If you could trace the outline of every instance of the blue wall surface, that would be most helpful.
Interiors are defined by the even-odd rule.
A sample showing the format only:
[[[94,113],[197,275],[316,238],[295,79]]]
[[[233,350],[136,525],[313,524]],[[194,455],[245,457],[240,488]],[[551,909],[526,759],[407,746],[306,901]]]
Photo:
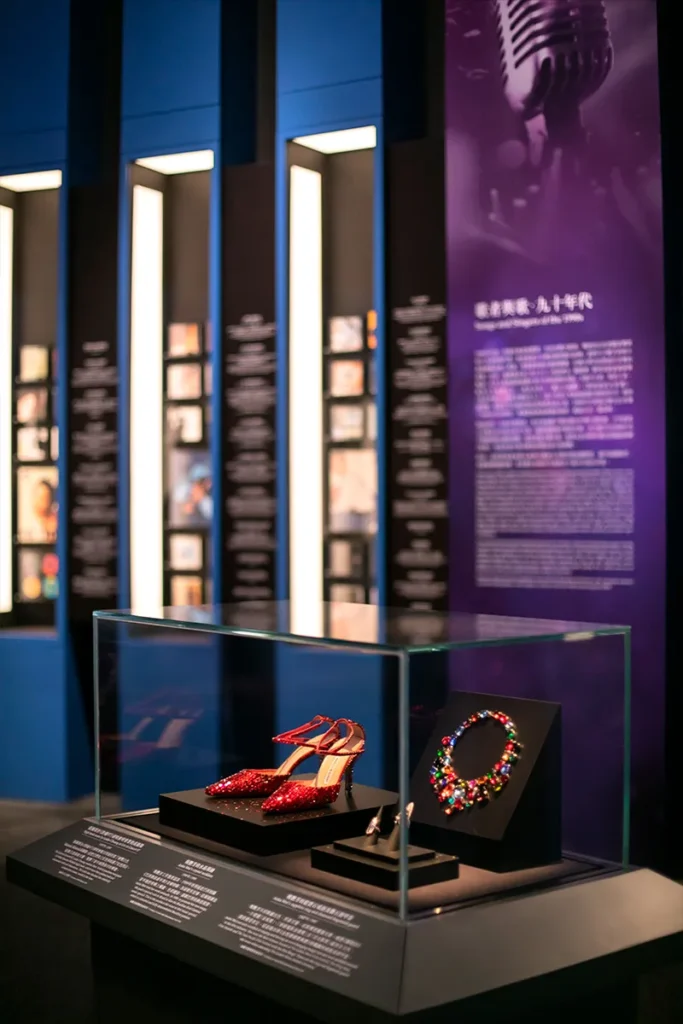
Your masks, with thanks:
[[[278,362],[277,468],[278,472],[278,598],[288,597],[288,402],[288,191],[287,140],[298,136],[374,124],[378,135],[375,157],[374,291],[378,322],[377,389],[378,393],[378,425],[384,422],[383,326],[384,322],[383,187],[382,52],[382,0],[277,0],[276,99],[276,267]],[[385,600],[383,538],[379,535],[377,557],[379,601]],[[379,481],[383,480],[384,440],[382,430],[378,439]],[[380,486],[378,518],[382,524],[384,495]]]
[[[290,135],[331,130],[336,127],[374,123],[382,115],[382,51],[381,30],[382,0],[277,0],[277,85],[278,129]]]
[[[219,133],[219,70],[220,0],[125,0],[123,30],[122,115],[121,151],[125,159],[160,153],[207,148],[214,146]]]
[[[0,632],[0,797],[63,801],[92,789],[82,706],[64,629]],[[70,0],[8,0],[2,5],[0,43],[0,173],[21,173],[42,169],[65,168],[67,149]],[[60,296],[56,337],[63,353],[64,291],[63,260],[65,205],[63,191],[60,206]],[[67,364],[60,362],[60,374]]]
[[[287,247],[288,243],[286,141],[296,135],[368,124],[376,124],[375,304],[380,318],[379,343],[381,347],[383,311],[382,0],[277,0],[276,151],[277,238],[274,257],[277,288],[279,399],[278,420],[280,596],[286,596],[287,582]],[[221,95],[221,38],[221,0],[124,0],[122,69],[121,166],[141,156],[203,148],[229,152],[220,126],[230,123],[224,104],[241,103],[241,95]],[[61,613],[54,635],[0,635],[0,795],[64,800],[81,792],[87,745],[83,743],[83,706],[73,671],[67,623]],[[0,106],[0,172],[24,171],[46,167],[63,166],[68,191],[69,170],[67,166],[69,48],[69,0],[5,0],[0,39],[0,95],[13,98]],[[277,729],[288,728],[318,712],[360,718],[374,737],[363,774],[376,777],[381,752],[382,676],[376,659],[369,659],[354,673],[353,694],[346,687],[349,659],[342,656],[333,665],[292,650],[278,654]],[[121,528],[122,600],[126,602],[128,549],[127,428],[126,424],[129,281],[129,195],[124,173],[121,192],[119,296],[121,372]],[[216,166],[211,213],[211,320],[217,323],[220,306],[220,166]],[[144,685],[154,671],[153,660],[145,658],[134,672],[127,658],[125,689]],[[222,670],[208,659],[202,681],[208,709]],[[210,727],[205,735],[207,762],[213,757],[214,735]],[[191,668],[190,661],[177,662],[176,685]],[[66,278],[62,274],[60,320],[64,321]],[[216,339],[215,370],[220,367],[220,343]],[[324,706],[310,709],[304,693]],[[63,339],[60,368],[67,366]],[[223,40],[225,53],[232,53],[229,40]],[[378,390],[383,393],[380,358]],[[328,687],[318,685],[324,672]],[[380,437],[380,480],[383,445]],[[64,562],[64,539],[59,549]]]
[[[5,0],[0,15],[0,168],[3,173],[56,167],[66,158],[69,41],[69,0]]]
[[[64,747],[68,729],[68,704],[64,683],[64,646],[57,637],[39,634],[29,637],[13,633],[0,633],[0,797],[62,801],[69,796],[67,756]]]
[[[131,190],[128,171],[130,162],[143,157],[202,149],[220,150],[220,0],[125,0],[123,25],[119,247],[120,495],[120,589],[122,606],[130,606],[129,455],[130,438],[128,409],[129,393],[130,249]],[[187,634],[185,642],[177,636],[170,642],[124,643],[117,653],[118,699],[121,733],[133,728],[129,709],[162,689],[171,703],[186,688],[195,690],[202,717],[192,730],[192,743],[178,751],[155,751],[122,763],[120,781],[123,808],[132,809],[156,805],[159,792],[196,786],[214,779],[218,763],[220,660],[212,650],[197,644],[197,634]],[[220,168],[213,173],[210,219],[209,299],[212,322],[218,322],[220,266]],[[214,379],[219,379],[220,344],[214,346]],[[211,442],[214,452],[219,448],[215,431]],[[214,409],[221,396],[216,388]]]
[[[120,389],[119,393],[120,495],[120,605],[130,606],[129,463],[129,392],[130,252],[131,191],[127,165],[138,158],[201,149],[218,149],[220,130],[220,0],[124,0],[122,47],[121,150],[118,299]],[[218,244],[220,214],[218,169],[213,177],[210,222],[210,319],[217,323],[220,256]],[[218,380],[219,345],[215,345],[214,372]],[[214,412],[219,402],[216,394]]]
[[[278,598],[288,597],[289,564],[288,555],[288,250],[289,242],[287,141],[293,137],[373,124],[377,127],[378,143],[375,153],[374,300],[378,316],[378,424],[384,421],[383,329],[384,313],[383,213],[382,0],[277,0],[276,109],[276,262],[278,377],[277,463],[278,479]],[[357,719],[366,727],[369,742],[366,755],[359,762],[357,776],[362,781],[381,785],[383,696],[383,669],[381,657],[352,655],[277,645],[278,673],[276,718],[278,730],[290,728],[316,713]],[[382,539],[379,535],[377,564],[380,604],[384,596]],[[383,479],[383,437],[378,438],[379,480]],[[379,523],[385,519],[381,511],[384,499],[381,487]]]

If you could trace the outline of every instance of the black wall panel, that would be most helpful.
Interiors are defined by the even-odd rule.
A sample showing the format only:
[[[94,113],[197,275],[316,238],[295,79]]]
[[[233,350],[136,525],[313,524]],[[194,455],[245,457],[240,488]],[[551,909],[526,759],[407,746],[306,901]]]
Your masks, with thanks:
[[[211,174],[207,171],[168,176],[164,197],[166,318],[168,322],[190,323],[207,321],[209,313],[209,222]]]
[[[276,497],[275,462],[276,398],[274,233],[275,217],[274,167],[270,163],[228,166],[223,169],[222,331],[223,341],[223,551],[223,599],[228,602],[275,598]]]
[[[58,242],[60,190],[54,189],[45,191],[18,193],[15,231],[16,251],[15,309],[16,319],[15,336],[21,344],[56,344],[59,240]]]
[[[328,315],[342,315],[364,313],[373,308],[373,236],[374,214],[374,150],[362,150],[353,152],[333,154],[325,158],[323,179],[324,213],[325,303]]]

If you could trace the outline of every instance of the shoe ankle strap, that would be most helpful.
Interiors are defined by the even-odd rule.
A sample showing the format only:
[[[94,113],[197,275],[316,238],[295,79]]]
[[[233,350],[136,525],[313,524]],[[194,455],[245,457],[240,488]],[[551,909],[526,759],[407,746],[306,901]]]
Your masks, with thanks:
[[[294,729],[286,731],[273,737],[273,742],[292,744],[314,748],[322,748],[334,739],[338,737],[339,733],[338,723],[326,716],[316,715],[311,721]],[[308,732],[320,728],[324,725],[330,726],[322,735],[317,737],[308,737]]]
[[[344,744],[340,746],[339,753],[343,755],[343,750],[346,745],[351,743],[354,740],[361,741],[364,748],[365,740],[365,731],[362,725],[352,720],[344,718],[336,719],[335,723],[341,735],[341,726],[346,727],[346,735],[344,739]],[[354,743],[354,752],[358,752],[358,745]]]

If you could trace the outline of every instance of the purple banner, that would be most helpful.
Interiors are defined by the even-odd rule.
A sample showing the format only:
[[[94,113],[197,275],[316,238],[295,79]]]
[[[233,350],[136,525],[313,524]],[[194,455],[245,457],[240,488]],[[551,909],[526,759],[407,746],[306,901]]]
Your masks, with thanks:
[[[533,0],[449,0],[447,7],[447,213],[450,407],[451,411],[451,550],[453,603],[456,610],[625,624],[633,626],[632,856],[636,860],[654,857],[656,837],[661,834],[664,748],[665,454],[662,230],[656,0]],[[613,672],[601,695],[595,674],[572,682],[571,704],[593,709],[582,726],[593,731],[625,707],[624,688]],[[604,761],[616,781],[621,753],[605,751]]]

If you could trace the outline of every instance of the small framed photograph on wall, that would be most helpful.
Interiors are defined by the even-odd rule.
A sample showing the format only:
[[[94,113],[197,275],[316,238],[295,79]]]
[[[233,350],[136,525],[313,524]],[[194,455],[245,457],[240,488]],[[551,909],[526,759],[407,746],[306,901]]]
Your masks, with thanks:
[[[201,350],[200,333],[199,323],[171,323],[168,328],[168,345],[167,352],[170,357],[181,357],[199,355]]]
[[[202,366],[198,363],[170,365],[167,368],[167,399],[172,400],[189,400],[200,399],[202,395]]]
[[[167,410],[168,441],[173,446],[184,444],[192,444],[201,443],[203,439],[203,418],[201,405],[183,405],[181,406],[171,406]]]
[[[362,441],[364,436],[364,418],[362,405],[332,404],[329,411],[330,419],[330,442],[337,443],[351,441]]]
[[[16,450],[17,460],[21,462],[43,462],[48,460],[49,427],[41,427],[25,426],[17,429],[17,446]]]
[[[203,547],[201,534],[178,533],[169,535],[169,564],[172,571],[200,571],[203,567]]]
[[[47,379],[49,372],[49,351],[46,346],[24,345],[19,348],[19,377],[22,382],[35,382]]]
[[[57,467],[49,466],[29,467],[21,466],[17,471],[17,538],[19,543],[32,543],[47,544],[56,542],[58,509],[57,498],[58,472]]]
[[[336,316],[330,317],[328,322],[329,340],[329,348],[331,353],[344,353],[362,351],[363,347],[363,323],[362,316]]]
[[[168,520],[171,527],[189,527],[208,526],[211,522],[213,510],[212,475],[208,451],[178,448],[170,450],[168,466]]]
[[[53,552],[46,552],[30,548],[20,548],[18,552],[18,598],[24,602],[33,602],[41,600],[54,600],[58,593],[58,555]]]
[[[48,393],[46,387],[36,387],[38,388],[21,389],[17,391],[16,402],[16,417],[18,422],[22,424],[31,424],[43,422],[47,419]]]
[[[362,360],[348,359],[339,359],[329,362],[329,392],[332,397],[355,397],[362,396],[364,389],[364,364]]]
[[[185,606],[196,607],[202,605],[202,580],[200,576],[180,575],[171,576],[170,583],[170,590],[171,604],[174,606]]]
[[[341,533],[375,533],[377,526],[377,460],[375,452],[369,449],[338,449],[329,451],[328,493],[329,497],[329,527],[332,532]]]

